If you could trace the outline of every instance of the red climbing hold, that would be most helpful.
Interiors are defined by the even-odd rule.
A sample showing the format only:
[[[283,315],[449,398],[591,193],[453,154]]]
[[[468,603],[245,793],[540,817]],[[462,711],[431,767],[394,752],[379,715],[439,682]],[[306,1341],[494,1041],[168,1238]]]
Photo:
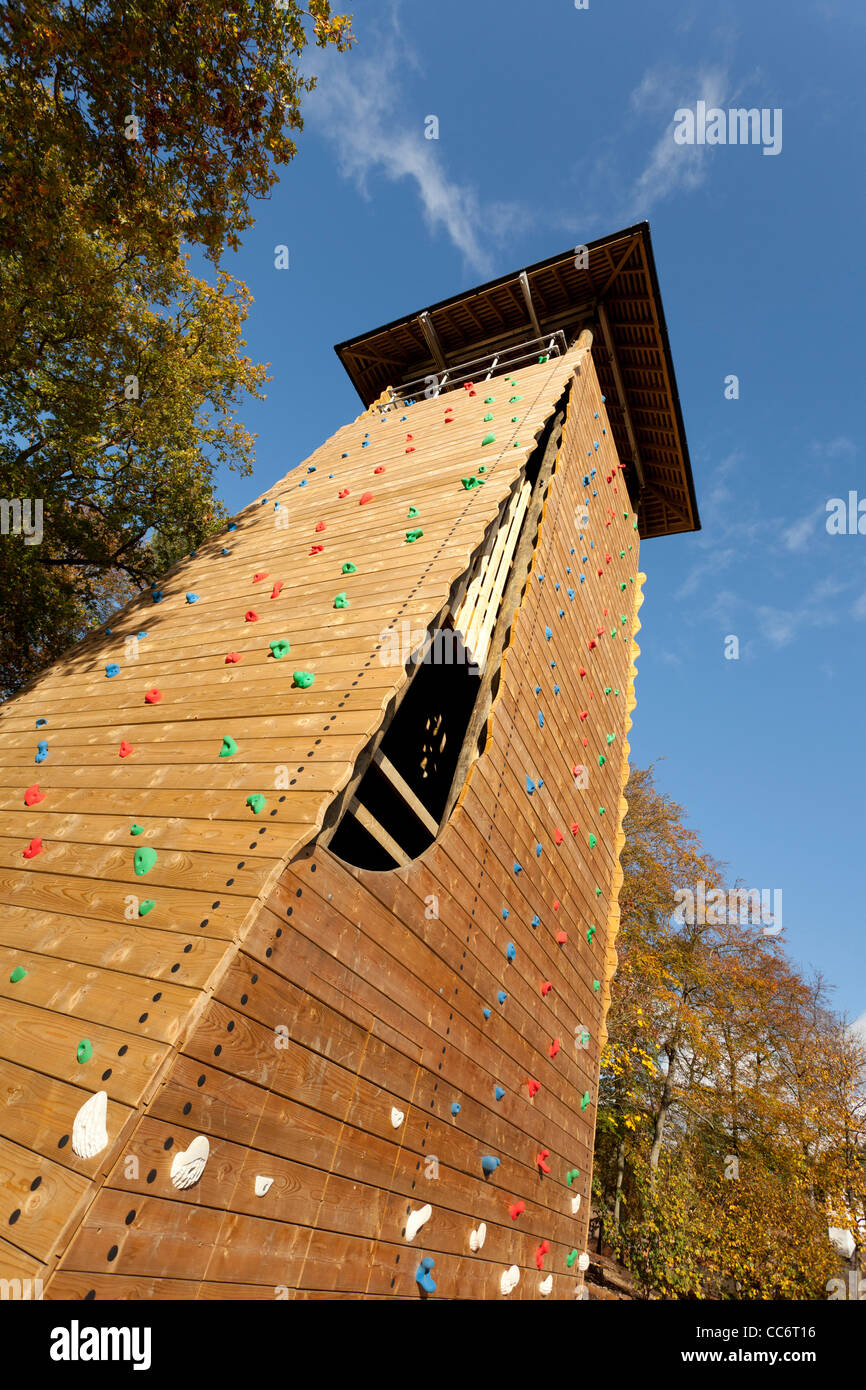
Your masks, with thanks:
[[[605,562],[609,564],[612,560],[612,556],[608,553],[606,553],[605,556]]]
[[[561,1044],[559,1039],[553,1039],[549,1049],[549,1054],[551,1058],[555,1057],[561,1049]]]
[[[585,710],[580,712],[579,717],[581,721],[585,721],[588,717],[588,712],[589,711]]]
[[[593,650],[598,644],[594,638],[589,640],[588,647],[589,650]]]
[[[414,435],[408,432],[406,437],[407,441],[411,441],[414,439]]]
[[[323,553],[324,549],[324,546],[320,544],[316,545],[312,545],[309,554],[311,556]]]
[[[225,664],[233,664],[238,663],[241,659],[240,653],[235,652],[229,652],[225,658]]]
[[[560,901],[556,898],[553,903],[553,910],[555,911],[559,910],[560,905]]]
[[[407,454],[415,451],[415,449],[413,445],[411,445],[407,447],[405,451]]]
[[[554,840],[556,845],[561,845],[564,841],[564,836],[561,831],[557,828],[555,828],[554,833]]]
[[[546,1162],[550,1155],[550,1151],[546,1149],[541,1149],[536,1157],[536,1164],[544,1173],[549,1174],[551,1171],[550,1165]]]
[[[556,933],[556,940],[558,944],[562,945],[566,944],[567,940],[567,933],[561,930]]]
[[[600,637],[604,634],[604,628],[602,627],[597,627],[597,630],[596,635]]]
[[[315,533],[322,533],[326,528],[326,524],[323,520],[316,523],[315,528]]]
[[[258,617],[257,613],[253,610],[248,610],[243,617],[246,622],[253,622],[258,621]]]
[[[268,572],[256,572],[253,577],[253,582],[257,583],[262,581],[268,577]]]
[[[550,1251],[550,1240],[544,1239],[535,1252],[535,1259],[537,1267],[539,1271],[543,1270],[543,1264],[544,1256]]]
[[[338,498],[342,499],[350,495],[350,489],[346,488],[340,490],[338,494]]]
[[[284,581],[278,580],[274,584],[270,597],[273,599],[277,597],[281,591],[281,590],[284,585]]]
[[[547,995],[552,989],[552,983],[548,981],[544,981],[541,985],[541,993],[543,997]]]
[[[579,669],[579,675],[580,677],[584,677],[586,676],[586,672],[585,668],[581,667]]]
[[[444,418],[444,423],[449,424],[454,422],[454,417],[447,414]]]
[[[132,745],[123,739],[120,744],[119,755],[121,758],[125,758],[130,755],[135,751]]]
[[[162,694],[157,688],[153,688],[145,692],[145,702],[151,704],[159,703],[162,699]]]
[[[385,469],[384,465],[379,465],[373,469],[374,474],[380,474],[384,473]]]
[[[45,799],[45,794],[40,792],[38,784],[34,784],[26,789],[24,796],[25,805],[30,806],[37,804]]]
[[[43,846],[42,840],[39,836],[30,841],[30,845],[22,851],[24,857],[30,859],[42,852]]]
[[[525,1203],[520,1200],[513,1202],[509,1209],[509,1214],[513,1222],[525,1211]]]
[[[527,1082],[528,1092],[531,1100],[541,1088],[540,1083],[534,1080],[530,1079]]]
[[[359,505],[363,505],[373,499],[373,495],[370,491],[365,491],[361,496],[359,500]]]

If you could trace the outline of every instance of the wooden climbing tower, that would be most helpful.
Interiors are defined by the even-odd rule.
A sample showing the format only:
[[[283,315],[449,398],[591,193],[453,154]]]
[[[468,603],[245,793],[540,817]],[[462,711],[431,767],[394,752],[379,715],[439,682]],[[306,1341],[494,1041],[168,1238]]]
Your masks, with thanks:
[[[48,1299],[575,1298],[583,1282],[599,1065],[618,919],[619,864],[642,586],[638,538],[696,529],[699,522],[647,226],[641,225],[472,290],[338,347],[365,409],[209,541],[0,710],[0,1172],[0,1294],[22,1297],[35,1279]]]

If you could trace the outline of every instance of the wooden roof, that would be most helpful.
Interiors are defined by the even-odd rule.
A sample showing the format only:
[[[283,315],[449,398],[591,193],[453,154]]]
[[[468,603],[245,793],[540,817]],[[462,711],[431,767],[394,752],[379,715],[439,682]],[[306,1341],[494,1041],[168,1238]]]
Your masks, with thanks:
[[[176,566],[159,586],[161,601],[142,595],[0,709],[0,1157],[5,1193],[0,1211],[0,1273],[50,1270],[224,976],[284,868],[315,833],[407,678],[406,669],[378,660],[388,628],[422,631],[437,620],[529,455],[584,349],[519,371],[516,389],[500,378],[483,391],[448,396],[455,423],[446,426],[442,400],[421,401],[405,412],[363,413],[236,517],[233,528]],[[109,1146],[92,1159],[75,1157],[70,1140],[73,1118],[87,1098],[107,1090]],[[156,864],[138,877],[133,859],[137,849],[156,850]],[[484,467],[485,485],[466,490],[460,480]],[[78,1061],[77,1046],[86,1039],[93,1046],[90,1060]],[[277,659],[270,644],[288,639],[291,652]],[[312,672],[313,685],[297,685],[294,672]],[[258,813],[246,803],[253,793],[266,799]],[[232,756],[220,757],[226,737],[238,745]],[[350,606],[333,607],[344,591]]]
[[[404,383],[535,337],[536,324],[544,334],[562,331],[570,344],[584,326],[594,330],[593,361],[607,404],[619,457],[627,465],[626,482],[638,514],[640,535],[648,537],[701,529],[686,439],[647,222],[589,243],[587,269],[575,267],[575,247],[338,344],[335,349],[365,405],[377,398],[385,387]],[[532,306],[528,302],[521,277],[525,275]]]

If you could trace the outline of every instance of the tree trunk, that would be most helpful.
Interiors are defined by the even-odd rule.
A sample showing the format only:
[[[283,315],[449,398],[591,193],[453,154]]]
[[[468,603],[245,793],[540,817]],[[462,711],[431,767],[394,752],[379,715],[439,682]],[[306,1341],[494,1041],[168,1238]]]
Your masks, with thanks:
[[[614,1228],[619,1231],[622,1190],[625,1164],[625,1142],[624,1137],[619,1140],[617,1151],[616,1182],[616,1194],[613,1215]]]

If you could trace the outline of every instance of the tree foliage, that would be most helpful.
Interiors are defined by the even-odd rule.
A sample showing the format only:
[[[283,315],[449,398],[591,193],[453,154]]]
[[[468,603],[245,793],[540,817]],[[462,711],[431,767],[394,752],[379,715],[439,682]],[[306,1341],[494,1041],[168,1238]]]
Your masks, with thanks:
[[[697,835],[683,824],[684,809],[657,791],[650,771],[633,770],[628,787],[618,972],[614,979],[600,1089],[594,1196],[606,1240],[645,1289],[667,1297],[822,1298],[839,1264],[826,1236],[829,1224],[857,1231],[866,1211],[866,1050],[831,1008],[823,980],[806,980],[787,957],[777,936],[727,910],[721,921],[678,921],[674,911],[677,888],[723,887],[723,869],[704,851]]]

